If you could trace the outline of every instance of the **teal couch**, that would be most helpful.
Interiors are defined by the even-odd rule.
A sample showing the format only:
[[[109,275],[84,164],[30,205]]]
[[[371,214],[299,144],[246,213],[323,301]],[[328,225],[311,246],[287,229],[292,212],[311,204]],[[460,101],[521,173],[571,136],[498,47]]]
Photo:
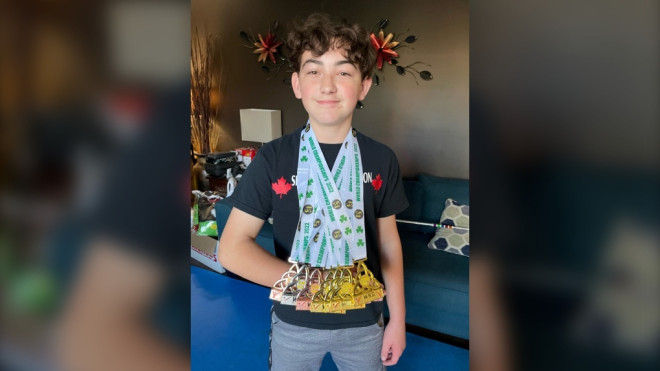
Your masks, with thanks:
[[[468,298],[469,258],[455,254],[430,249],[426,246],[435,234],[435,229],[431,227],[398,223],[398,227],[403,249],[406,304],[406,323],[424,331],[429,330],[433,332],[464,340],[469,339],[468,328]],[[397,215],[397,219],[434,223],[439,222],[446,198],[452,198],[464,204],[469,204],[469,181],[435,177],[423,174],[415,179],[404,179],[403,183],[410,206],[403,212]],[[228,198],[215,204],[218,233],[221,234],[231,210],[231,202]],[[266,222],[255,241],[274,255],[273,235],[272,226]]]
[[[427,245],[435,235],[436,229],[428,226],[413,225],[399,222],[398,228],[402,244],[404,263],[404,280],[406,300],[406,322],[411,325],[438,333],[465,340],[469,340],[469,258],[447,252],[429,249]],[[403,180],[406,195],[410,204],[409,208],[397,215],[397,220],[404,220],[428,223],[439,223],[446,198],[450,198],[469,206],[469,180],[443,178],[422,174],[416,178]]]

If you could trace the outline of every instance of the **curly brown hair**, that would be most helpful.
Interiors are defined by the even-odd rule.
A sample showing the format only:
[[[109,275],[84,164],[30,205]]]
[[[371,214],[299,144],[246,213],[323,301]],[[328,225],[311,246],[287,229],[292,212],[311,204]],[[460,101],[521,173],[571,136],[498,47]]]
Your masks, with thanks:
[[[314,56],[321,56],[330,49],[345,49],[347,58],[359,69],[363,80],[372,76],[374,72],[376,63],[376,52],[371,43],[369,33],[361,26],[357,24],[350,24],[345,21],[333,21],[327,14],[319,13],[314,13],[303,21],[294,21],[292,29],[288,34],[287,41],[287,46],[290,51],[289,58],[290,65],[296,72],[300,71],[301,56],[306,51],[311,51]]]

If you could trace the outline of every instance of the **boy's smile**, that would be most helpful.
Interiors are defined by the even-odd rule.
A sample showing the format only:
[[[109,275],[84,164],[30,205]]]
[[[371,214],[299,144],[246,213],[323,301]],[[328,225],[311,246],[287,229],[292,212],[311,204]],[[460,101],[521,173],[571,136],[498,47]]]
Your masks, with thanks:
[[[309,115],[311,124],[321,130],[328,129],[342,131],[346,130],[345,135],[352,122],[352,117],[357,101],[365,98],[371,85],[371,78],[363,79],[358,68],[345,57],[343,50],[331,49],[322,55],[317,57],[313,55],[311,51],[305,51],[301,56],[301,67],[299,72],[294,72],[292,76],[292,86],[296,97],[301,100]],[[343,140],[343,136],[339,141]]]

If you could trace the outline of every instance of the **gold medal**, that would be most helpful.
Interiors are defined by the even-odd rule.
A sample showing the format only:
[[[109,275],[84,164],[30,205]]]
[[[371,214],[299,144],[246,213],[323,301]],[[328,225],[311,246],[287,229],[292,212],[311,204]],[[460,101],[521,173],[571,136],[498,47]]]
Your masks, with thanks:
[[[332,274],[328,274],[326,278],[322,283],[318,291],[313,295],[311,304],[310,305],[310,312],[329,312],[329,302],[331,298],[332,292],[333,281]]]
[[[382,284],[375,278],[373,274],[368,268],[364,262],[364,260],[359,260],[357,264],[356,281],[357,279],[356,291],[356,295],[359,296],[365,305],[369,303],[384,298],[384,292]]]
[[[351,299],[352,295],[352,279],[350,270],[343,268],[337,268],[332,271],[328,278],[330,283],[324,288],[328,290],[324,298],[325,299],[323,309],[324,312],[335,313],[345,313],[346,308],[352,307]],[[344,304],[345,300],[348,304]]]
[[[354,278],[351,271],[347,268],[342,269],[339,277],[335,279],[336,285],[335,295],[337,298],[336,300],[340,302],[340,307],[343,309],[355,309],[355,298],[354,300],[355,285]]]

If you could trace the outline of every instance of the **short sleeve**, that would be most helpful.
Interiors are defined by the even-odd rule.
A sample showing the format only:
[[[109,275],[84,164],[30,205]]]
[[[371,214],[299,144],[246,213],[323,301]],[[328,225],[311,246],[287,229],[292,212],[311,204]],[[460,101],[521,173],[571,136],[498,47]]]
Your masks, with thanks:
[[[235,191],[229,198],[231,205],[255,217],[265,220],[269,217],[272,211],[271,182],[271,167],[269,161],[273,158],[272,153],[272,147],[266,143],[257,153],[254,159],[247,168],[237,185]]]
[[[384,192],[382,203],[379,209],[378,217],[382,218],[394,215],[406,209],[409,205],[405,193],[399,167],[398,161],[394,153],[390,151],[390,155],[388,171],[388,176],[385,182]]]

